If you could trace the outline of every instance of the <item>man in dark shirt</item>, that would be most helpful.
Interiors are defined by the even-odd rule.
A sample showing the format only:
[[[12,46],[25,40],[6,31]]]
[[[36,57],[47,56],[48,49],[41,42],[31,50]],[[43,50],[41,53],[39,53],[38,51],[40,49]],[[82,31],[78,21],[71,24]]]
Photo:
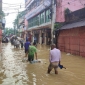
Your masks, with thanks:
[[[31,45],[29,41],[27,39],[24,45],[25,49],[25,57],[27,57],[29,48],[29,45]]]

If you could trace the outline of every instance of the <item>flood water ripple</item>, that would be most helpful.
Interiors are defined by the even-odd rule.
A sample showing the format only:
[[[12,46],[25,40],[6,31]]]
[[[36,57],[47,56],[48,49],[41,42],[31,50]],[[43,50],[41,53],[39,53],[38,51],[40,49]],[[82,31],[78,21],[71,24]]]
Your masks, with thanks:
[[[10,43],[7,44],[2,44],[2,54],[0,62],[0,85],[85,85],[85,67],[84,69],[85,63],[85,58],[79,56],[71,55],[72,54],[68,55],[67,54],[62,52],[62,58],[61,63],[67,68],[65,69],[58,69],[59,73],[60,74],[56,75],[54,74],[54,70],[49,74],[47,74],[47,70],[49,63],[49,58],[48,60],[50,47],[49,46],[41,45],[43,46],[38,45],[38,58],[41,62],[42,63],[37,63],[31,64],[28,62],[23,62],[22,60],[25,54],[24,53],[24,49],[17,49],[13,47]]]

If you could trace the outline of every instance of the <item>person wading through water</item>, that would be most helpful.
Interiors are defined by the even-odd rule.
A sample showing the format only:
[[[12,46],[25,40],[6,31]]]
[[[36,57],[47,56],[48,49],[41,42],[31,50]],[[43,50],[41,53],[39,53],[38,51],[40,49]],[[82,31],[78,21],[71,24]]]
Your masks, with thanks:
[[[61,53],[59,49],[57,49],[55,44],[52,44],[51,47],[49,59],[50,64],[49,64],[47,73],[50,74],[51,71],[54,67],[55,73],[56,74],[58,74],[58,69],[57,71],[59,63],[61,59]]]

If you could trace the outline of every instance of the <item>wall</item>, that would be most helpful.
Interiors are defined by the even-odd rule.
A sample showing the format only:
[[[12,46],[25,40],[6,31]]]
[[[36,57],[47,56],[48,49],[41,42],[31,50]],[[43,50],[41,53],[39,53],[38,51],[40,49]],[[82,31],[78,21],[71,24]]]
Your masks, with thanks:
[[[25,22],[25,27],[28,27],[28,22],[26,18],[24,22]]]
[[[57,0],[56,14],[56,22],[64,22],[65,20],[64,15],[64,11],[67,7],[68,8],[72,11],[74,11],[85,7],[84,3],[85,5],[85,0]]]
[[[58,42],[58,46],[61,51],[73,54],[78,55],[85,57],[85,27],[81,27],[79,28],[75,28],[63,30],[61,30],[59,35]]]

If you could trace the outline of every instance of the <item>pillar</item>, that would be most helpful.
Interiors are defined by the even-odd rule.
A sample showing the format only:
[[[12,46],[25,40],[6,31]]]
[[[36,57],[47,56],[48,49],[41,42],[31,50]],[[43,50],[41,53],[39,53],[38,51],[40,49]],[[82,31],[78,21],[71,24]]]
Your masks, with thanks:
[[[39,34],[39,43],[42,44],[42,31],[40,29]]]
[[[46,46],[46,31],[45,33],[45,37],[44,40],[45,38],[44,42]]]
[[[32,44],[34,41],[34,32],[32,30]]]

